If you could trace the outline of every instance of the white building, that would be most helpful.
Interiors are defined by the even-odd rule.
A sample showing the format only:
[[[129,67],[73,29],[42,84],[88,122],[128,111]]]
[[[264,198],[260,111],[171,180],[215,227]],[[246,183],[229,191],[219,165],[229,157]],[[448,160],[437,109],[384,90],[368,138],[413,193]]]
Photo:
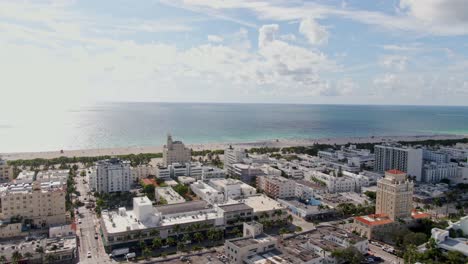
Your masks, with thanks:
[[[292,180],[290,180],[280,176],[257,176],[257,187],[269,196],[276,199],[279,198],[290,198],[295,197],[296,183]]]
[[[247,156],[245,149],[238,148],[234,149],[231,145],[230,147],[224,150],[224,168],[229,176],[233,176],[235,175],[233,165],[237,163],[243,163],[244,160]]]
[[[90,189],[95,192],[109,193],[123,191],[121,192],[129,191],[131,187],[132,177],[129,161],[122,161],[118,159],[114,158],[109,160],[98,161],[89,176]]]
[[[158,165],[155,169],[156,178],[164,180],[170,180],[171,178],[171,168],[168,166],[166,166]]]
[[[320,183],[324,184],[327,188],[329,193],[352,192],[360,192],[361,187],[361,181],[353,177],[343,175],[341,177],[333,175],[326,174],[322,172],[316,171],[309,171],[308,174],[309,180]]]
[[[164,145],[163,152],[163,165],[166,166],[170,165],[174,163],[184,164],[190,162],[191,160],[191,151],[188,147],[187,149],[184,144],[180,141],[173,141],[171,135],[168,135],[167,139],[167,143],[168,144]]]
[[[304,176],[304,172],[300,169],[298,165],[292,164],[294,163],[288,162],[284,163],[278,162],[278,168],[285,173],[288,178],[295,179],[302,179]]]
[[[232,199],[236,199],[251,196],[256,194],[256,189],[253,187],[239,180],[233,179],[212,179],[207,183],[217,190],[224,193],[225,200]]]
[[[431,231],[431,236],[435,241],[437,245],[437,247],[444,250],[445,251],[457,251],[461,253],[466,256],[468,256],[468,239],[464,238],[452,238],[449,236],[449,232],[450,231],[437,228],[433,228]]]
[[[21,172],[20,172],[16,179],[15,180],[16,183],[31,183],[35,181],[42,182],[51,182],[49,181],[57,182],[61,182],[62,184],[66,184],[67,179],[69,175],[69,170],[56,170],[40,171],[38,172],[25,170]]]
[[[156,187],[155,190],[155,198],[157,202],[161,202],[162,198],[163,199],[168,203],[166,204],[171,204],[184,203],[185,199],[176,192],[173,188],[168,186],[169,187]]]
[[[455,178],[457,177],[459,172],[458,165],[457,163],[440,163],[433,162],[429,163],[425,163],[423,167],[423,172],[421,181],[424,182],[429,182],[436,183],[443,179],[450,179]]]
[[[59,238],[66,237],[75,236],[76,234],[75,230],[73,229],[71,224],[67,224],[63,225],[53,226],[49,228],[49,238]]]
[[[232,165],[232,166],[234,172],[233,176],[238,178],[242,181],[247,183],[251,183],[257,176],[264,175],[264,173],[261,166],[257,164],[252,164],[250,165],[241,163],[237,163]]]
[[[419,148],[403,147],[399,145],[394,144],[392,145],[376,145],[374,149],[375,149],[375,156],[374,171],[382,173],[386,171],[395,169],[401,171],[406,172],[408,176],[417,178],[416,181],[421,181],[422,177],[423,159],[423,149]]]
[[[156,168],[150,165],[139,165],[135,167],[131,167],[131,172],[133,181],[136,182],[140,181],[142,179],[150,177],[148,176],[152,176],[156,175]]]
[[[201,179],[205,181],[206,180],[217,178],[225,178],[226,176],[226,172],[225,170],[214,167],[203,166],[202,175]]]
[[[193,192],[196,195],[201,199],[211,204],[217,204],[224,203],[226,200],[223,192],[219,191],[213,187],[206,183],[202,181],[198,181],[196,182],[191,184],[190,187]]]

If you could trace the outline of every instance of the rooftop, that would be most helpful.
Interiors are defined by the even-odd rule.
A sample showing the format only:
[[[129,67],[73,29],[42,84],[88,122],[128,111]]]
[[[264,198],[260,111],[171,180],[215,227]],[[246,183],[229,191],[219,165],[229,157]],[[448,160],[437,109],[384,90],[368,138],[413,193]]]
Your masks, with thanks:
[[[232,212],[239,211],[252,210],[252,208],[247,205],[243,203],[238,203],[234,204],[230,204],[222,205],[217,206],[225,212]]]
[[[390,170],[386,171],[386,173],[399,175],[403,174],[407,174],[405,172],[395,169]]]
[[[420,211],[418,211],[414,209],[411,213],[411,217],[414,219],[420,219],[431,218],[431,215]]]
[[[149,185],[158,186],[157,181],[156,183],[155,179],[145,178],[143,179],[141,179],[142,186],[143,185]]]
[[[33,187],[35,186],[41,190],[43,192],[45,192],[64,191],[64,187],[62,183],[58,181],[52,181],[48,182],[44,182],[38,183],[40,182],[26,183],[20,183],[16,184],[8,183],[0,185],[0,196],[5,196],[9,194],[30,193],[33,191]]]
[[[193,201],[177,204],[176,204],[157,206],[155,208],[157,211],[162,213],[163,215],[170,214],[182,213],[187,212],[201,210],[209,208],[207,202],[200,200],[196,201]]]
[[[156,197],[160,197],[164,198],[167,202],[169,204],[184,203],[185,201],[185,199],[180,195],[171,187],[167,186],[169,187],[159,187],[155,188]]]
[[[384,214],[371,214],[371,215],[355,217],[355,220],[360,222],[366,225],[371,226],[376,226],[389,224],[395,222],[391,219],[390,219],[388,215]]]
[[[257,195],[255,196],[251,196],[240,200],[240,202],[243,202],[250,207],[253,208],[253,211],[256,212],[270,211],[278,209],[286,209],[285,207],[276,201],[264,195]]]
[[[244,237],[228,240],[236,246],[240,248],[247,247],[253,245],[262,243],[266,243],[275,242],[276,240],[276,238],[263,234],[259,235],[254,238],[250,237]]]

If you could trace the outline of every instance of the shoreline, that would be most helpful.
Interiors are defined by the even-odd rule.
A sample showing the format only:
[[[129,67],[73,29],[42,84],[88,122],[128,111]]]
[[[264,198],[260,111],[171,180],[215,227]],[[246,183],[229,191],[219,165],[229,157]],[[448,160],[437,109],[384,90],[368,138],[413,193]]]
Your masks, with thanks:
[[[434,140],[457,139],[467,138],[468,136],[464,135],[444,135],[424,135],[402,136],[381,136],[359,137],[328,138],[306,139],[281,139],[239,143],[218,143],[196,144],[186,144],[186,146],[196,151],[205,150],[213,150],[224,149],[231,145],[235,147],[247,148],[248,149],[258,147],[287,147],[308,146],[316,144],[321,144],[340,145],[350,143],[376,143],[388,141],[415,141]],[[69,157],[83,157],[111,155],[121,155],[145,153],[162,153],[164,146],[141,146],[139,147],[125,147],[109,148],[93,149],[71,150],[55,151],[26,152],[8,153],[0,153],[0,157],[6,160],[30,159],[41,158],[48,159],[57,158],[62,156]]]

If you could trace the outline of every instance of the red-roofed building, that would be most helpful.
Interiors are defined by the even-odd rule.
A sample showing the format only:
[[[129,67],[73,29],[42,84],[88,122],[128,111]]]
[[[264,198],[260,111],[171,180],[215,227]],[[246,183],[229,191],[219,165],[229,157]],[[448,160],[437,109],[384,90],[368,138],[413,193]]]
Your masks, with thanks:
[[[396,169],[394,169],[386,171],[386,173],[397,175],[406,174],[406,173]]]
[[[431,215],[427,213],[422,212],[415,209],[411,211],[411,217],[415,220],[430,218],[431,218]]]
[[[143,186],[150,185],[154,185],[156,187],[158,186],[157,181],[156,183],[155,179],[149,178],[143,178],[145,179],[141,179],[141,183]]]
[[[352,229],[361,235],[366,237],[369,239],[378,239],[383,237],[389,234],[393,229],[395,223],[388,215],[384,214],[370,214],[372,215],[360,216],[354,218],[354,223]]]

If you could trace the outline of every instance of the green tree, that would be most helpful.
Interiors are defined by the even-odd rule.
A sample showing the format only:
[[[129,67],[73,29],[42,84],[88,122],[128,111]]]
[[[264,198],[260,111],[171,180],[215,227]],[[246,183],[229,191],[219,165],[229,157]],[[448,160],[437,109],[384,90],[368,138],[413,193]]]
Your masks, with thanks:
[[[161,238],[157,237],[158,238],[154,238],[152,242],[152,245],[153,249],[160,249],[162,245],[162,241]]]
[[[149,259],[152,255],[152,252],[150,248],[149,247],[145,247],[142,252],[143,255],[145,259]]]
[[[403,241],[403,246],[406,247],[410,245],[414,245],[417,246],[422,244],[426,242],[427,241],[427,237],[426,234],[422,233],[418,233],[410,232],[404,236]]]
[[[360,264],[364,259],[363,255],[355,248],[353,247],[348,247],[344,249],[337,249],[332,252],[331,256],[337,259],[339,261],[337,262],[342,262],[346,261],[351,264]]]
[[[452,264],[467,263],[468,259],[468,258],[461,253],[457,251],[449,251],[446,256],[446,263],[448,264]]]
[[[192,241],[191,240],[191,238],[189,234],[184,234],[182,240],[184,242]]]
[[[173,237],[168,237],[166,240],[167,245],[172,246],[176,245],[177,242],[176,241]]]
[[[203,234],[199,232],[196,232],[193,237],[194,237],[194,239],[197,243],[201,242],[204,238]]]
[[[147,197],[151,200],[154,200],[155,198],[155,186],[151,184],[149,184],[144,186],[143,191]]]
[[[403,258],[405,264],[412,264],[416,262],[419,258],[419,254],[415,245],[409,245],[404,252]]]
[[[19,263],[19,262],[23,257],[21,253],[17,251],[14,251],[11,258],[13,263]]]
[[[2,255],[1,257],[0,255],[0,263],[4,264],[8,262],[7,261],[6,257]]]

